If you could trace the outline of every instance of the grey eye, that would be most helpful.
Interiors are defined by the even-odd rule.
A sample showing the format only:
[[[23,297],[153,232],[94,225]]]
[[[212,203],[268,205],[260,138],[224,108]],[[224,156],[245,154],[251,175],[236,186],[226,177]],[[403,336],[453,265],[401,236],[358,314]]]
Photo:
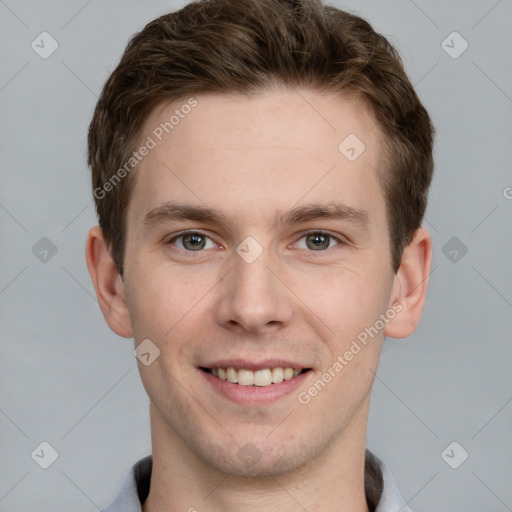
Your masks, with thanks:
[[[315,251],[322,251],[330,248],[340,243],[338,239],[332,235],[327,233],[319,232],[312,232],[304,235],[297,244],[299,245],[299,248],[307,249]],[[299,243],[303,240],[305,240],[305,243]]]
[[[182,235],[182,244],[185,249],[195,251],[204,249],[206,242],[206,237],[200,234],[197,233],[193,234]]]
[[[189,232],[187,233],[183,233],[172,238],[167,243],[171,245],[176,245],[180,249],[190,252],[196,252],[200,251],[204,249],[214,248],[216,244],[206,235],[200,232]]]
[[[308,247],[314,249],[325,249],[329,247],[330,243],[330,238],[328,235],[318,234],[308,235],[306,238]]]

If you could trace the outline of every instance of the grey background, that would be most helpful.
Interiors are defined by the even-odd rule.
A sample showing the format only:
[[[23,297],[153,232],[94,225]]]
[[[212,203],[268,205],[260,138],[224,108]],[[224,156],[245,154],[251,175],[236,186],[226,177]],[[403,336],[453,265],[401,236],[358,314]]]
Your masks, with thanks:
[[[183,2],[0,0],[0,141],[1,159],[0,218],[1,224],[0,309],[0,511],[96,511],[110,501],[131,464],[151,451],[147,398],[139,378],[131,340],[120,339],[107,328],[99,309],[84,260],[85,234],[96,221],[85,158],[86,132],[101,86],[118,61],[129,37],[153,18],[181,6]],[[424,316],[416,333],[405,341],[387,339],[373,393],[367,444],[389,465],[407,502],[416,511],[512,511],[512,342],[512,272],[510,267],[512,250],[512,188],[512,2],[508,0],[450,1],[432,0],[352,1],[332,3],[363,15],[399,48],[408,72],[437,127],[436,171],[425,224],[434,237],[433,271]],[[35,463],[30,454],[44,440],[57,450],[59,458],[45,471]],[[48,59],[42,59],[30,46],[42,31],[48,31],[60,46]],[[454,440],[470,454],[458,469],[450,468],[440,454]],[[454,60],[440,44],[455,30],[470,44],[467,50]],[[41,262],[33,246],[47,236],[58,250]],[[450,453],[452,464],[463,453],[459,447]],[[448,41],[452,52],[461,49],[460,40]],[[453,236],[457,245],[444,247]]]

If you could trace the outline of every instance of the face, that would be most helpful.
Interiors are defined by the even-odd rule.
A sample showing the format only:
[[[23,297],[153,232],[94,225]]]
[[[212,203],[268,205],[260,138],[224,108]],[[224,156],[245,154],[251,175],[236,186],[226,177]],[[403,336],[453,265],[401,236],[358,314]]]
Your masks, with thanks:
[[[354,100],[307,91],[273,91],[250,99],[224,95],[196,96],[197,105],[185,116],[159,142],[154,130],[166,121],[187,101],[160,105],[145,122],[141,140],[151,137],[156,143],[137,168],[127,216],[124,292],[136,345],[148,338],[161,352],[149,366],[138,362],[142,380],[153,407],[153,428],[213,468],[243,476],[277,475],[299,469],[357,432],[364,434],[371,386],[380,351],[383,317],[389,309],[395,276],[391,268],[385,203],[376,172],[379,162],[379,131],[369,113]],[[380,330],[363,344],[361,333],[372,327]],[[289,368],[302,372],[291,377]]]

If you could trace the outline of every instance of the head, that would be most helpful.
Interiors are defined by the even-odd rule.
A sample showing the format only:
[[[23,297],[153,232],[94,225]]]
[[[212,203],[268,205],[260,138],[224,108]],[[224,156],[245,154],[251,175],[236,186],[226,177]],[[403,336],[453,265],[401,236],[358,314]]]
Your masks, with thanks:
[[[195,2],[155,20],[131,39],[121,60],[104,87],[90,125],[88,147],[99,226],[89,234],[87,261],[105,318],[114,331],[139,343],[148,338],[160,354],[149,366],[139,363],[142,379],[154,407],[154,420],[199,459],[217,468],[242,475],[286,472],[298,468],[349,433],[361,437],[382,336],[405,337],[415,329],[421,315],[430,263],[430,237],[421,227],[433,170],[431,123],[413,88],[393,47],[363,19],[313,0],[220,0]],[[255,362],[283,360],[306,369],[293,394],[303,400],[281,398],[254,406],[218,394],[204,370],[217,370],[227,359],[241,367]],[[259,466],[240,465],[239,451],[251,439],[262,457]],[[293,406],[292,434],[285,429],[268,434]]]
[[[284,1],[219,1],[192,2],[179,11],[165,15],[153,21],[131,39],[119,64],[106,83],[95,110],[88,137],[88,163],[92,170],[92,182],[99,223],[120,274],[122,275],[126,234],[126,214],[138,161],[136,156],[130,165],[130,159],[143,142],[140,137],[142,125],[156,106],[167,101],[188,100],[200,94],[238,94],[251,96],[279,85],[289,89],[298,88],[356,98],[372,113],[382,136],[381,155],[377,172],[385,199],[390,244],[389,257],[395,273],[400,263],[402,251],[421,224],[433,171],[432,143],[433,131],[430,120],[405,73],[399,55],[386,39],[361,18],[329,6],[324,6],[316,0]],[[168,125],[160,130],[160,136],[166,136],[174,127]]]

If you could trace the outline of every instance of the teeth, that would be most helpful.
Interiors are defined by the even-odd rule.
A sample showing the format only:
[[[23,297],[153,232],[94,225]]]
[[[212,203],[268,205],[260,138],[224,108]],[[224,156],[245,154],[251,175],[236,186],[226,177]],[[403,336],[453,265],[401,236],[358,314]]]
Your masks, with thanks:
[[[281,383],[283,380],[283,369],[281,368],[274,368],[272,371],[272,382],[278,384],[276,383]]]
[[[238,372],[238,383],[241,385],[249,386],[254,384],[254,372],[249,370],[243,369],[239,369]]]
[[[255,371],[242,368],[238,369],[231,367],[227,368],[211,368],[212,375],[216,376],[222,380],[226,380],[232,383],[237,383],[244,386],[249,386],[253,385],[263,387],[273,384],[278,384],[285,380],[289,380],[300,374],[302,370],[298,369],[294,369],[290,367],[284,368],[279,367],[271,369],[268,368]]]
[[[226,371],[226,380],[227,380],[232,383],[237,383],[238,381],[237,371],[233,368],[227,368]]]
[[[259,386],[267,386],[271,384],[272,382],[272,373],[270,369],[263,369],[255,372],[254,373],[254,385]]]

